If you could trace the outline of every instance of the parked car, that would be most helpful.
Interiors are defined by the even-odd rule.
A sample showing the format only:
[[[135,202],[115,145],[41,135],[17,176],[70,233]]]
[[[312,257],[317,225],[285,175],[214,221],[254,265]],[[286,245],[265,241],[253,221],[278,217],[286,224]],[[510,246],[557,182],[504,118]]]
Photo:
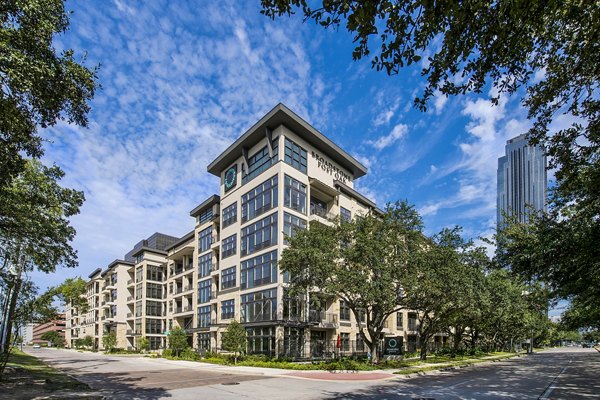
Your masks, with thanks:
[[[39,349],[41,348],[40,344],[34,344],[33,347],[33,349]]]

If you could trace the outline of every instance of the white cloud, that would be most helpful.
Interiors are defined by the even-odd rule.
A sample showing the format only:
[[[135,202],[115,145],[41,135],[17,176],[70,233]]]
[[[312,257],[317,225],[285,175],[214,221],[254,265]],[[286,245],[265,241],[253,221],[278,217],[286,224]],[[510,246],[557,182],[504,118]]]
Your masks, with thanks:
[[[405,136],[408,131],[408,126],[404,124],[397,124],[388,135],[380,137],[375,140],[370,140],[366,142],[368,144],[379,150],[383,150],[396,142]]]
[[[390,106],[385,108],[374,118],[373,123],[374,127],[378,127],[384,125],[388,125],[395,114],[400,104],[400,99],[396,99],[394,103]]]
[[[434,96],[434,111],[436,115],[440,115],[442,112],[448,100],[447,96],[438,91],[437,90]]]

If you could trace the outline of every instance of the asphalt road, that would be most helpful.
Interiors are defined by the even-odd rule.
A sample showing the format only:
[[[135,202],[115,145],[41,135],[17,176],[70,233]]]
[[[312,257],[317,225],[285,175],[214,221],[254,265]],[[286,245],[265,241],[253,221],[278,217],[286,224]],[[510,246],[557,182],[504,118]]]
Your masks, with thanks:
[[[395,376],[389,379],[376,381],[330,381],[294,378],[286,375],[290,371],[218,366],[207,364],[136,357],[113,357],[90,353],[52,349],[26,350],[31,354],[72,375],[112,399],[339,399],[492,399],[600,399],[600,353],[592,349],[568,348],[544,351],[528,356],[456,370],[440,372],[431,375],[412,377]]]

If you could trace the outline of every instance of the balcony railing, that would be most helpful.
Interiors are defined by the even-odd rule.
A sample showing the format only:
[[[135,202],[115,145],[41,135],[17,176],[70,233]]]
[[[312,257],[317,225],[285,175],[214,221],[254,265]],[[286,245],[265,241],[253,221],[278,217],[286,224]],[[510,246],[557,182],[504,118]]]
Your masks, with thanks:
[[[338,315],[334,313],[327,313],[323,311],[315,310],[309,310],[309,322],[319,324],[319,326],[326,328],[336,328],[338,324]]]
[[[128,318],[133,318],[133,313],[127,313],[127,318],[130,319]]]
[[[134,297],[132,296],[128,296],[127,298],[127,302],[130,302],[134,300]]]
[[[328,213],[327,209],[317,204],[311,203],[310,206],[310,214],[312,215],[316,215],[325,218],[327,218]]]
[[[131,279],[127,281],[127,286],[133,285],[134,284],[134,280],[132,279]]]

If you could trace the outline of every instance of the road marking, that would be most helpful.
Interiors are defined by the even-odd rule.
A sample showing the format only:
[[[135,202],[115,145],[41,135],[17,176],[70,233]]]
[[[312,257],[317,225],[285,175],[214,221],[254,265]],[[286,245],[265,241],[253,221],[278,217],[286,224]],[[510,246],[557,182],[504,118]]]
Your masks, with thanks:
[[[563,367],[561,371],[556,375],[545,390],[538,398],[538,400],[547,400],[552,392],[555,388],[555,383],[559,377],[568,367],[571,363],[573,359],[570,359],[567,365],[568,366]]]

